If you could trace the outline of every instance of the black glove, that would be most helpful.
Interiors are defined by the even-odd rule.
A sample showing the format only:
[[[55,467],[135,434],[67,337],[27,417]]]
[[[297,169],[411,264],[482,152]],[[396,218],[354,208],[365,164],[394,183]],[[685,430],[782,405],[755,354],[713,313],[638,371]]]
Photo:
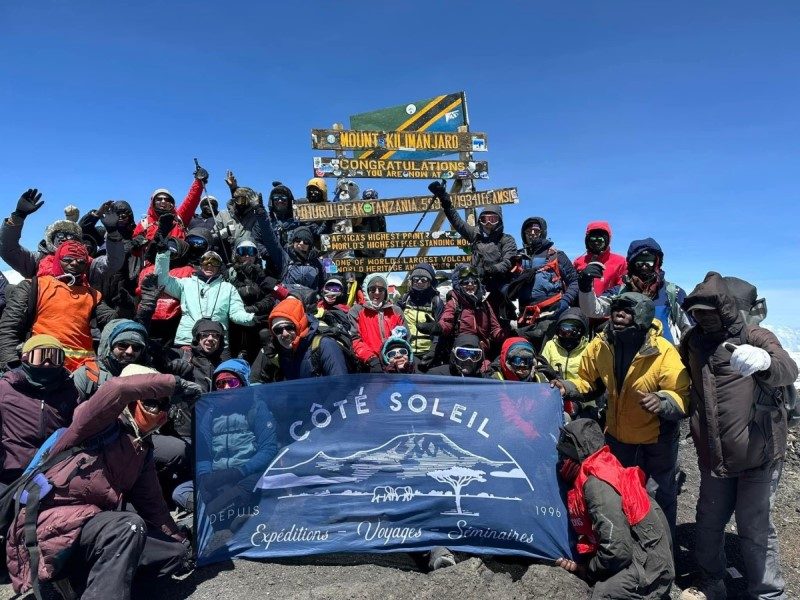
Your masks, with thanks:
[[[208,183],[209,175],[208,171],[202,167],[198,163],[196,158],[195,161],[196,168],[194,172],[194,178],[206,184]]]
[[[175,376],[176,386],[172,398],[175,400],[179,400],[192,403],[198,400],[204,391],[201,386],[191,381]]]
[[[144,235],[140,234],[130,240],[131,246],[133,250],[134,250],[146,245],[149,241]]]
[[[383,368],[380,359],[376,357],[371,357],[367,364],[368,372],[373,373],[383,373]]]
[[[101,214],[101,220],[102,224],[106,230],[107,234],[115,232],[118,230],[118,223],[119,219],[118,214],[112,207]]]
[[[163,290],[163,286],[158,286],[158,276],[152,273],[143,278],[140,287],[140,304],[151,305],[149,304],[155,305],[156,300]]]
[[[44,201],[40,200],[42,194],[36,189],[29,189],[21,195],[18,201],[16,208],[12,213],[12,216],[14,216],[21,220],[23,220],[29,215],[35,212],[43,205]]]
[[[170,249],[167,244],[167,238],[160,231],[156,233],[151,243],[153,250],[156,254],[166,252]]]
[[[116,302],[118,310],[128,311],[132,314],[136,306],[135,297],[125,288],[124,283],[121,282],[118,288],[118,292]]]
[[[426,322],[417,324],[417,330],[427,335],[432,336],[436,336],[441,335],[442,329],[438,322],[434,321],[429,321],[431,322]]]
[[[176,218],[173,213],[165,213],[159,217],[158,232],[163,234],[165,238],[174,227]]]
[[[604,270],[604,264],[597,262],[590,262],[584,269],[578,272],[578,286],[580,292],[591,292],[593,289],[594,279],[602,277]]]
[[[449,207],[452,203],[450,197],[446,189],[444,180],[432,182],[428,187],[429,191],[437,198],[440,200],[442,207]]]
[[[242,473],[236,468],[227,468],[214,471],[206,475],[200,476],[201,485],[207,489],[211,490],[215,490],[228,485],[236,483],[242,479]]]
[[[277,279],[267,276],[259,284],[259,288],[266,294],[273,294],[276,286],[280,283]]]

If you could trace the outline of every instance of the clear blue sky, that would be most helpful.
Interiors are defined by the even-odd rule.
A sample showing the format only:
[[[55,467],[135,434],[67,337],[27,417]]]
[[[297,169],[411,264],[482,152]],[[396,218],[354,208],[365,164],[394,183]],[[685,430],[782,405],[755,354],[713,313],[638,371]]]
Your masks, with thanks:
[[[195,155],[211,171],[210,191],[225,200],[224,170],[233,168],[241,184],[267,191],[273,179],[280,179],[301,196],[312,169],[309,129],[347,121],[349,115],[463,89],[467,92],[472,129],[489,133],[490,185],[519,187],[522,204],[505,210],[506,230],[518,238],[521,219],[534,213],[548,218],[552,240],[573,257],[582,251],[584,224],[593,219],[609,219],[614,229],[613,248],[624,254],[630,239],[654,236],[665,248],[667,276],[689,290],[711,269],[752,280],[769,299],[771,323],[800,327],[797,206],[800,165],[800,5],[796,2],[451,2],[163,2],[42,2],[0,3],[0,195],[5,217],[25,188],[38,186],[44,193],[45,207],[26,223],[22,242],[34,248],[45,226],[70,202],[87,211],[108,199],[127,199],[141,216],[153,189],[164,186],[181,198],[190,183]],[[359,180],[362,187],[376,187],[385,196],[423,193],[428,181]],[[390,219],[393,230],[411,229],[417,217]]]

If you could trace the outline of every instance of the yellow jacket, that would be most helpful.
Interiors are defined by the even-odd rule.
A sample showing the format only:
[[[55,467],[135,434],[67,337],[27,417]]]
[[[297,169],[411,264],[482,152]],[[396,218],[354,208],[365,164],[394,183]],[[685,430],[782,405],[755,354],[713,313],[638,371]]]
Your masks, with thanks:
[[[661,323],[655,318],[643,346],[633,359],[619,393],[614,373],[614,348],[608,343],[605,332],[599,334],[588,345],[582,357],[577,380],[572,382],[581,395],[594,391],[599,379],[605,385],[608,395],[608,404],[606,418],[607,431],[619,441],[631,444],[649,444],[658,441],[662,419],[676,420],[687,416],[690,378],[675,347],[661,336]],[[658,393],[662,398],[662,415],[654,415],[641,408],[637,391]],[[568,391],[572,387],[567,383]]]
[[[582,356],[589,343],[586,337],[582,338],[580,344],[573,351],[568,351],[559,344],[558,339],[555,337],[547,341],[542,351],[542,355],[552,367],[561,373],[560,377],[573,381],[577,379]]]

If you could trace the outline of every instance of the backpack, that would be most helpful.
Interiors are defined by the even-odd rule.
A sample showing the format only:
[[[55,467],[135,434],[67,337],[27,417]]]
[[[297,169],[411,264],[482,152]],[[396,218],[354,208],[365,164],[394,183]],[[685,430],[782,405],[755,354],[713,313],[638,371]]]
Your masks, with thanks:
[[[800,414],[797,409],[797,391],[793,384],[775,387],[768,386],[757,377],[752,377],[759,389],[757,399],[757,404],[766,405],[777,408],[784,406],[786,410],[788,422],[794,424],[800,421]],[[744,326],[740,333],[740,344],[748,344],[748,334],[749,326]]]
[[[319,328],[311,342],[311,350],[310,359],[314,376],[322,376],[321,359],[321,350],[320,348],[323,338],[331,338],[339,345],[345,358],[347,365],[347,369],[349,373],[358,373],[358,359],[352,349],[352,340],[348,330],[332,316],[326,320],[327,312],[319,321]]]
[[[31,582],[36,597],[40,599],[41,593],[38,578],[38,566],[40,556],[36,528],[42,499],[46,497],[52,489],[52,484],[44,475],[50,468],[84,450],[80,445],[62,451],[54,455],[50,454],[51,449],[67,430],[67,428],[60,428],[50,435],[34,456],[21,476],[0,493],[0,559],[4,567],[6,563],[6,545],[8,533],[22,506],[26,506],[26,516],[24,526],[25,543],[30,556]]]

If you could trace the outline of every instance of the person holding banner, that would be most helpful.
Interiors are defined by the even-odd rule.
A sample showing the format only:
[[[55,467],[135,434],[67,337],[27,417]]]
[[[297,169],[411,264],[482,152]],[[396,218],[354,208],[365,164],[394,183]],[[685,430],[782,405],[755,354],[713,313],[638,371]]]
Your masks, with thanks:
[[[675,575],[671,541],[666,520],[660,507],[652,502],[644,486],[645,476],[639,467],[624,468],[606,445],[602,430],[594,420],[578,419],[564,426],[557,445],[559,455],[558,472],[563,481],[571,486],[567,494],[567,506],[571,524],[577,535],[578,562],[565,558],[558,559],[555,564],[593,584],[592,600],[648,599],[657,600],[668,597]]]
[[[640,466],[648,478],[648,489],[662,508],[674,534],[677,512],[677,487],[676,477],[680,428],[678,421],[687,417],[690,379],[676,348],[661,335],[661,322],[655,318],[655,305],[649,297],[635,292],[627,292],[611,300],[611,317],[601,333],[590,342],[582,358],[576,380],[559,379],[552,382],[566,399],[578,402],[584,401],[603,384],[608,394],[606,417],[606,439],[613,453],[624,466]]]

